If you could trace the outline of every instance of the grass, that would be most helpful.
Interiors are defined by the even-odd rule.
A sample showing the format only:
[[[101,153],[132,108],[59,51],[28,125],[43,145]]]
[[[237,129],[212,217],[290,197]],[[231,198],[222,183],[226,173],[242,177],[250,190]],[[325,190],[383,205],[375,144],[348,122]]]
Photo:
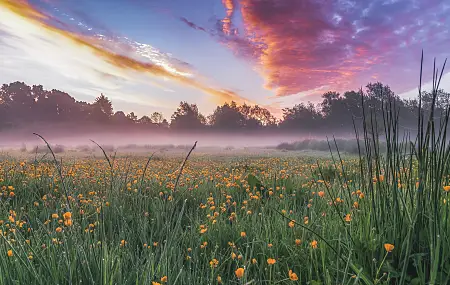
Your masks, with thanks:
[[[450,283],[449,174],[450,151],[446,134],[450,111],[449,107],[436,124],[434,112],[425,113],[420,106],[418,113],[418,134],[415,139],[398,132],[396,107],[388,97],[382,105],[381,120],[366,108],[363,132],[356,134],[358,155],[342,157],[336,140],[328,140],[331,158],[297,157],[226,157],[199,155],[161,158],[154,154],[146,158],[115,157],[102,148],[105,158],[67,159],[63,161],[55,153],[26,161],[9,158],[0,161],[0,230],[0,284],[309,284],[446,284]],[[437,95],[440,76],[435,73],[432,94]],[[383,145],[377,132],[379,120],[383,126]]]

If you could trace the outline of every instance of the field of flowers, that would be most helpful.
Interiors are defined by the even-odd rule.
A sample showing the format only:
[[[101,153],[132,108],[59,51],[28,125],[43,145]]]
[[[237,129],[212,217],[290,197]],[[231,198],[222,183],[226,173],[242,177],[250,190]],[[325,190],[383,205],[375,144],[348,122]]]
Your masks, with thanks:
[[[449,280],[449,250],[446,193],[450,190],[446,178],[439,182],[437,211],[440,220],[426,225],[439,227],[439,257],[426,255],[431,236],[412,237],[410,230],[416,205],[415,194],[419,186],[417,162],[398,169],[399,173],[388,173],[381,167],[375,175],[361,175],[369,172],[358,157],[325,158],[303,157],[221,157],[198,155],[194,153],[187,161],[177,183],[184,157],[119,158],[85,159],[46,160],[42,159],[3,159],[0,163],[0,257],[0,284],[282,284],[397,284],[403,277],[406,284],[420,284],[435,277],[435,284],[446,284]],[[413,248],[423,253],[412,251],[404,258],[410,240]],[[407,265],[403,272],[404,260],[415,260]],[[426,229],[418,234],[429,234],[432,229]],[[433,268],[433,262],[438,262],[439,268]],[[427,214],[424,219],[433,219]]]

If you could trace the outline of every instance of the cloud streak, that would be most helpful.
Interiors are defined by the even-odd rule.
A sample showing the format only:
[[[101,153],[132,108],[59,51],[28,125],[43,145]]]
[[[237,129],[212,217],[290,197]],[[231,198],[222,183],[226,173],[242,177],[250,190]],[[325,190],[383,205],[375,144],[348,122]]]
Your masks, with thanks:
[[[205,32],[207,32],[206,29],[200,26],[199,26],[183,17],[178,18],[184,23],[190,27],[194,29],[199,30]]]
[[[96,68],[99,73],[126,78],[130,76],[123,71],[130,71],[143,74],[148,74],[155,78],[168,79],[190,87],[195,88],[213,96],[219,101],[232,101],[242,102],[247,101],[233,91],[214,88],[194,79],[191,73],[188,72],[189,68],[179,69],[170,64],[166,61],[161,59],[158,53],[151,53],[149,47],[135,42],[118,42],[114,39],[109,39],[104,36],[94,35],[85,35],[61,28],[64,24],[59,21],[54,17],[39,10],[24,0],[2,0],[0,3],[0,8],[4,10],[3,16],[17,17],[21,18],[23,25],[27,25],[28,30],[34,25],[34,31],[40,36],[49,38],[55,43],[69,45],[73,48],[85,52],[80,54],[80,56],[86,53],[93,54],[102,60],[103,64]],[[138,55],[146,57],[151,60],[146,62],[136,58],[136,54],[130,55],[120,54],[118,50],[123,50],[124,45],[128,45]],[[8,25],[12,25],[12,21],[2,23]],[[7,30],[14,36],[14,30]]]

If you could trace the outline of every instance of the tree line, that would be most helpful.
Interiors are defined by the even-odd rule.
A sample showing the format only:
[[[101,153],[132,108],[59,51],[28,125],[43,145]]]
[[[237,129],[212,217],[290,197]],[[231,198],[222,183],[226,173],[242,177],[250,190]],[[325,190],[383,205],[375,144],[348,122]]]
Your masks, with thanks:
[[[197,105],[182,101],[168,120],[159,112],[150,113],[139,118],[133,112],[126,114],[122,111],[114,111],[112,102],[108,97],[102,94],[91,103],[78,101],[67,93],[56,89],[47,90],[41,85],[30,86],[22,82],[14,82],[7,84],[3,84],[0,89],[0,130],[16,128],[32,123],[90,123],[100,125],[123,126],[139,125],[147,128],[177,130],[214,130],[225,131],[248,130],[281,130],[315,132],[323,131],[344,132],[353,131],[355,123],[360,123],[363,117],[370,118],[371,129],[376,128],[382,129],[382,109],[388,106],[398,109],[400,114],[398,118],[400,126],[407,128],[415,128],[419,105],[418,99],[402,99],[393,92],[390,87],[379,82],[367,84],[364,89],[342,93],[334,92],[327,92],[322,95],[322,101],[317,104],[300,102],[292,107],[282,109],[282,118],[278,119],[266,108],[256,105],[239,105],[234,102],[227,103],[216,107],[212,114],[205,116],[198,109]],[[448,107],[450,93],[440,90],[437,98],[435,114],[436,118]],[[426,111],[430,109],[433,97],[430,92],[424,91],[421,97],[422,108]]]

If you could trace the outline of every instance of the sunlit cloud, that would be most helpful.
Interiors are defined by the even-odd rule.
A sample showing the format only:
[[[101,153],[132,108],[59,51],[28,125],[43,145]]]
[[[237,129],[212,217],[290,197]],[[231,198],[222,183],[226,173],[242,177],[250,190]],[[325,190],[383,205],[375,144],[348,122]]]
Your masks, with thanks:
[[[236,32],[237,31],[232,29],[232,21],[236,6],[236,0],[222,0],[222,2],[226,10],[226,16],[221,20],[222,26],[222,30],[224,34],[229,35]]]
[[[127,38],[111,37],[93,32],[89,26],[79,22],[79,26],[92,33],[77,33],[72,30],[63,28],[66,25],[51,15],[43,12],[32,6],[27,1],[3,0],[0,3],[0,31],[7,34],[1,38],[2,43],[21,51],[28,59],[58,71],[66,77],[109,89],[120,86],[127,82],[143,83],[142,73],[149,75],[145,80],[145,84],[151,84],[167,91],[172,90],[168,87],[164,87],[166,80],[194,88],[212,96],[216,100],[221,102],[234,100],[240,103],[246,100],[232,91],[215,88],[195,79],[193,70],[187,63],[171,58],[149,45],[133,41]],[[1,55],[8,58],[8,53]]]
[[[264,49],[260,59],[266,79],[266,88],[274,90],[278,96],[292,95],[326,85],[333,89],[342,90],[366,83],[359,80],[373,80],[375,66],[382,66],[388,63],[384,68],[401,69],[414,64],[418,65],[418,60],[410,61],[408,57],[412,52],[419,59],[420,46],[425,47],[437,44],[442,45],[433,51],[440,53],[444,52],[445,43],[450,44],[450,38],[439,40],[438,36],[447,31],[450,25],[434,25],[432,20],[440,10],[440,1],[408,1],[404,0],[379,2],[367,1],[352,2],[350,6],[343,5],[348,1],[334,1],[323,3],[317,1],[273,0],[264,1],[250,0],[241,0],[241,11],[247,34],[252,36],[252,41],[264,44]],[[396,88],[404,90],[412,82],[398,75]],[[402,47],[404,40],[408,43]],[[434,34],[427,32],[432,30]],[[432,39],[436,36],[437,40]]]
[[[265,88],[274,92],[279,97],[294,95],[304,97],[312,91],[325,86],[331,90],[341,91],[358,88],[372,81],[382,81],[389,84],[396,91],[401,93],[414,87],[411,77],[415,78],[420,62],[420,53],[423,48],[428,56],[450,57],[450,18],[446,16],[450,10],[449,5],[440,0],[355,1],[339,0],[326,1],[306,0],[242,0],[230,1],[222,0],[225,16],[219,23],[215,36],[238,56],[252,62],[258,71],[265,79]],[[238,12],[243,24],[237,28],[234,20]],[[423,80],[430,80],[430,73],[426,73]]]

